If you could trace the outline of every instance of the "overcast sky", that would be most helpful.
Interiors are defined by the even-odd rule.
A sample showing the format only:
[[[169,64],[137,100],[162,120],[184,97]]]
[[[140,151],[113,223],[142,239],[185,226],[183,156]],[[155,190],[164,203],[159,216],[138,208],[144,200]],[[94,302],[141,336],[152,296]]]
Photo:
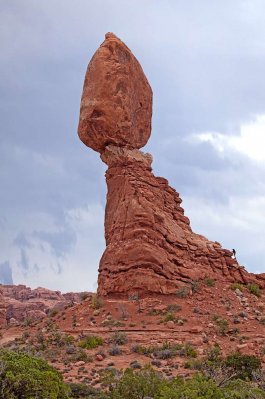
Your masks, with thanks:
[[[239,262],[252,272],[265,272],[265,55],[265,0],[155,0],[24,0],[0,1],[0,135],[0,281],[10,281],[10,268],[15,284],[22,283],[33,287],[42,286],[63,291],[96,289],[98,263],[105,246],[103,227],[106,189],[104,176],[105,168],[98,155],[80,142],[77,135],[79,108],[84,76],[88,62],[108,31],[113,32],[125,42],[141,63],[154,92],[153,123],[152,135],[144,151],[151,152],[154,158],[153,168],[155,175],[165,176],[182,197],[186,215],[190,218],[193,230],[221,243],[225,248],[236,248]]]

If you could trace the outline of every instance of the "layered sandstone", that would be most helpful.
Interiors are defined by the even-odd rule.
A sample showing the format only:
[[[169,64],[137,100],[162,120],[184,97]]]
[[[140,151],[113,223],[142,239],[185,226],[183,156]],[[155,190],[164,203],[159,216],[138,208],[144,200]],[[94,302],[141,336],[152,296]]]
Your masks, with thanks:
[[[99,268],[98,291],[101,295],[136,292],[169,294],[175,292],[183,284],[191,284],[206,277],[218,280],[243,282],[257,281],[257,277],[249,274],[233,259],[231,250],[223,249],[219,243],[210,241],[204,237],[193,232],[189,220],[184,214],[179,195],[168,183],[166,179],[153,176],[151,167],[152,159],[151,154],[145,154],[139,150],[147,141],[150,135],[151,119],[152,95],[150,87],[138,62],[127,47],[112,34],[108,34],[104,42],[94,55],[88,67],[85,80],[80,112],[79,135],[84,144],[101,153],[101,158],[108,166],[106,178],[108,188],[105,218],[105,227],[106,249],[101,259]],[[259,284],[264,284],[264,279],[260,276]]]
[[[45,288],[39,287],[35,289],[32,289],[23,285],[0,285],[0,327],[9,324],[17,324],[22,323],[27,320],[35,320],[43,318],[52,310],[59,311],[74,303],[79,303],[81,300],[81,295],[77,293],[69,293],[63,294],[59,291],[53,291]]]
[[[107,247],[101,259],[99,273],[99,293],[103,295],[110,293],[124,292],[128,293],[136,291],[141,292],[174,293],[181,283],[191,283],[208,277],[218,280],[236,281],[245,283],[254,279],[232,257],[232,252],[222,248],[219,243],[210,241],[204,237],[192,232],[189,219],[185,216],[179,195],[168,183],[166,179],[154,176],[151,167],[152,158],[149,154],[145,154],[137,150],[130,150],[114,146],[107,146],[101,156],[102,160],[109,166],[106,175],[108,189],[105,222],[105,235]]]

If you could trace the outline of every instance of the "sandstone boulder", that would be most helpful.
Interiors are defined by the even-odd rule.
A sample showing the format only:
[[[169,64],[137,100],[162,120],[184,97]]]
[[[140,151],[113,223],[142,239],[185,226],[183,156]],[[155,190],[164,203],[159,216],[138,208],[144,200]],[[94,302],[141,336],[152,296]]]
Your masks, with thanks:
[[[148,82],[139,63],[132,53],[124,43],[113,34],[107,33],[105,40],[96,52],[90,62],[87,69],[81,103],[80,118],[78,130],[79,137],[86,145],[99,152],[103,151],[106,145],[113,144],[124,147],[133,148],[140,148],[145,145],[151,133],[152,91]]]

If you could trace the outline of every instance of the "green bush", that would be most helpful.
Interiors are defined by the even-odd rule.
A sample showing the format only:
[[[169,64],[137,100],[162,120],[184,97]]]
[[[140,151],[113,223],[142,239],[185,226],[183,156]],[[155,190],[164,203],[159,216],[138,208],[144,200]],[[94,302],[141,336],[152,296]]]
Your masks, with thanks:
[[[204,284],[208,286],[208,287],[212,287],[215,286],[215,280],[208,277],[207,276],[204,280]]]
[[[261,295],[261,291],[259,286],[255,284],[248,284],[247,287],[249,291],[249,292],[258,297],[262,296]]]
[[[105,398],[107,399],[107,397],[99,392],[96,388],[89,386],[85,384],[79,383],[71,383],[67,385],[70,387],[71,393],[71,399],[78,399],[85,398],[83,399],[94,398]]]
[[[144,368],[143,370],[137,371],[131,369],[127,369],[123,372],[122,377],[112,384],[110,395],[110,399],[141,399],[145,397],[157,397],[157,395],[160,391],[162,381],[158,374],[154,370],[150,368]]]
[[[0,377],[0,399],[53,399],[68,399],[68,388],[63,382],[61,375],[52,367],[45,362],[44,360],[28,356],[28,355],[1,349],[0,352],[0,364],[1,368]]]
[[[171,312],[167,312],[164,316],[162,322],[175,321],[175,317],[173,313]]]
[[[126,333],[118,331],[115,331],[112,335],[110,339],[110,342],[116,345],[122,345],[126,344],[128,340],[127,337]]]
[[[92,296],[91,303],[91,307],[94,309],[99,309],[103,307],[104,303],[103,299],[101,298],[96,294]]]
[[[243,379],[244,380],[248,379],[251,380],[252,378],[252,372],[260,369],[261,367],[261,360],[255,356],[251,355],[247,355],[241,354],[237,352],[228,356],[227,357],[224,362],[225,366],[230,368],[234,370],[236,372],[237,378]]]
[[[228,321],[220,316],[214,314],[213,319],[216,325],[216,329],[219,335],[223,336],[227,333],[229,328],[229,324]]]
[[[96,336],[91,335],[84,338],[78,343],[78,346],[84,349],[92,349],[97,347],[103,345],[104,341],[102,337]]]
[[[188,286],[183,286],[179,288],[176,292],[176,296],[179,298],[185,298],[189,295],[191,288]]]
[[[145,368],[137,371],[128,369],[119,377],[113,377],[109,383],[110,399],[140,399],[147,397],[158,399],[265,399],[265,394],[264,390],[257,388],[253,383],[240,380],[227,380],[225,385],[221,385],[210,378],[202,374],[197,374],[190,378],[184,379],[179,377],[171,380],[162,379],[160,375],[150,368]]]
[[[265,391],[256,387],[256,386],[248,382],[243,381],[239,379],[237,379],[227,383],[225,387],[222,389],[223,397],[229,399],[264,399],[265,397]]]
[[[230,287],[234,292],[236,289],[237,289],[241,291],[242,292],[243,292],[243,288],[244,288],[242,284],[238,283],[232,283]]]

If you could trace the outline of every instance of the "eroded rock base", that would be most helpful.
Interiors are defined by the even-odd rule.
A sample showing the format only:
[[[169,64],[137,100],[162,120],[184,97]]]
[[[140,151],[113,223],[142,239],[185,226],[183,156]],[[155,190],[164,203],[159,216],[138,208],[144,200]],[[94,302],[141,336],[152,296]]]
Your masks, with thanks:
[[[182,201],[178,194],[168,183],[166,179],[154,176],[151,169],[152,157],[136,149],[132,150],[114,146],[107,146],[101,157],[108,166],[106,177],[108,189],[105,219],[105,236],[107,246],[100,263],[98,285],[98,291],[100,295],[104,295],[116,293],[149,292],[168,294],[174,293],[184,283],[193,283],[206,277],[246,283],[256,278],[248,273],[232,257],[232,252],[222,248],[219,243],[210,241],[204,237],[193,232],[190,226],[190,221],[184,214],[184,210],[180,205]]]

